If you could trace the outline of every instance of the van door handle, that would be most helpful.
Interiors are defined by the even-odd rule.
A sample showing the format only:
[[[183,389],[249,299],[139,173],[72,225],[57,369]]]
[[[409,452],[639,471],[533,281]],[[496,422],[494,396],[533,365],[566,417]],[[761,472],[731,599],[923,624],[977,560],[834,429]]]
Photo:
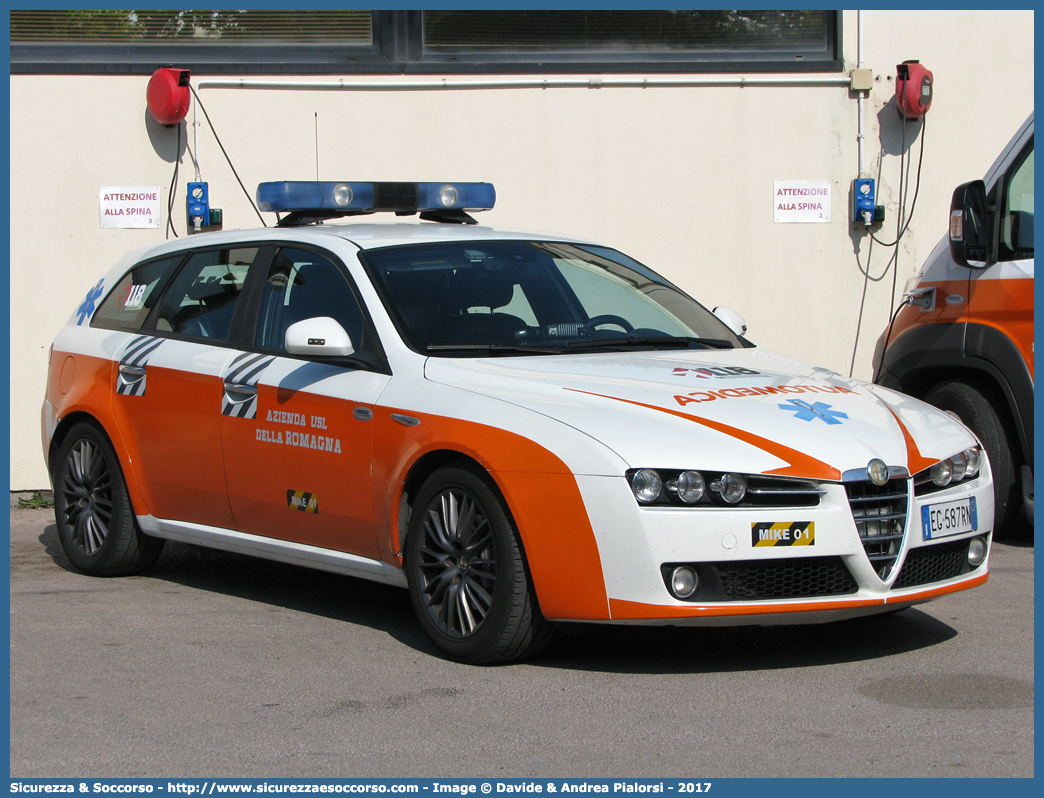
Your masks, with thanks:
[[[224,388],[225,394],[230,402],[236,404],[248,401],[257,395],[257,386],[245,383],[224,382]]]

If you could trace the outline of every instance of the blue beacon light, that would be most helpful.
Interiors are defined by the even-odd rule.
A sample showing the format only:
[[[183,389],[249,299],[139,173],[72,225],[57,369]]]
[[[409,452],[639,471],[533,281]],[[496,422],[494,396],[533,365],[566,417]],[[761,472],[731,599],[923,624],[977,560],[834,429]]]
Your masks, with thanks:
[[[380,211],[389,211],[405,214],[420,212],[475,211],[492,209],[495,203],[495,189],[491,183],[460,183],[326,182],[284,181],[261,183],[258,187],[256,196],[259,209],[266,212],[289,213],[313,212],[321,214],[347,215]]]

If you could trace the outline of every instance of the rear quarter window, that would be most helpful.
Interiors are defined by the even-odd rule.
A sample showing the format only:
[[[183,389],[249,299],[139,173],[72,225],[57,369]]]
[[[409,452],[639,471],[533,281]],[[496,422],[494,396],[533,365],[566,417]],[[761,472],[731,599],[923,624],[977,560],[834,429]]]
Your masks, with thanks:
[[[91,322],[92,327],[129,331],[138,331],[142,326],[160,294],[159,288],[184,257],[180,255],[176,257],[139,264],[133,268],[121,279],[96,312]]]

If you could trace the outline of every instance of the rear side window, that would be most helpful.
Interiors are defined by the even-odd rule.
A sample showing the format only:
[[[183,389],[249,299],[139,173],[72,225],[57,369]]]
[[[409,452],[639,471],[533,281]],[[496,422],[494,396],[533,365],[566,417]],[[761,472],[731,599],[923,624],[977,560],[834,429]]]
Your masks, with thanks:
[[[165,279],[176,267],[184,256],[154,261],[137,265],[123,277],[99,308],[92,319],[91,326],[133,332],[141,328],[159,296],[158,288]]]
[[[258,247],[206,251],[194,254],[171,282],[162,299],[157,310],[155,327],[157,331],[168,332],[217,341],[228,341],[233,317],[250,267],[257,255]]]

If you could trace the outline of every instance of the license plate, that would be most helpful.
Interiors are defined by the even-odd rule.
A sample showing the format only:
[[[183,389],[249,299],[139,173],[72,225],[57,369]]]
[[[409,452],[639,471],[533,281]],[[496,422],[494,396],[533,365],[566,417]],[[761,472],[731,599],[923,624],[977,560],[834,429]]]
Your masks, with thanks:
[[[957,501],[930,505],[922,507],[922,534],[923,540],[931,540],[973,531],[977,531],[977,512],[975,496]]]

